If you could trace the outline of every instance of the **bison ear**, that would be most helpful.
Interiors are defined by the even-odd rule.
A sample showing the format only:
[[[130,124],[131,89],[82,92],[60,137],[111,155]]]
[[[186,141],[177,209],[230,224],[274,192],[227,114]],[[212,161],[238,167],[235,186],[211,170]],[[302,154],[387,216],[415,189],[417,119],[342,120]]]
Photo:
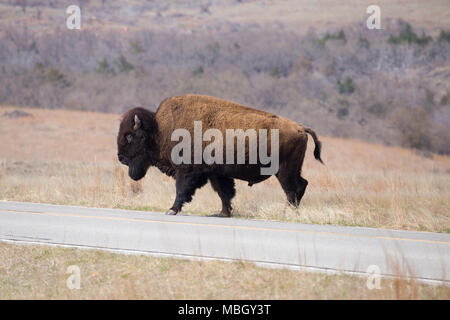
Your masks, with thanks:
[[[137,117],[139,116],[135,115],[134,120],[134,130],[138,130],[141,126],[141,120]]]

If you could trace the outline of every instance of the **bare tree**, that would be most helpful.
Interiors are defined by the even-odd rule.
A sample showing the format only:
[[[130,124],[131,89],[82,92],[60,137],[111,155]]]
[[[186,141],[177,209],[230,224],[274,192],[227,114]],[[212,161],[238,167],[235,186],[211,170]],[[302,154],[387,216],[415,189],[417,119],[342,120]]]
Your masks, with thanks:
[[[26,12],[26,8],[28,4],[27,1],[28,0],[15,0],[14,5],[19,6],[22,8],[23,13],[25,13]]]
[[[209,3],[203,4],[201,4],[200,7],[201,13],[203,13],[210,14],[211,12],[210,13],[209,9],[211,5],[211,3],[207,2]]]
[[[89,3],[90,0],[78,0],[80,7],[81,8],[82,8]]]

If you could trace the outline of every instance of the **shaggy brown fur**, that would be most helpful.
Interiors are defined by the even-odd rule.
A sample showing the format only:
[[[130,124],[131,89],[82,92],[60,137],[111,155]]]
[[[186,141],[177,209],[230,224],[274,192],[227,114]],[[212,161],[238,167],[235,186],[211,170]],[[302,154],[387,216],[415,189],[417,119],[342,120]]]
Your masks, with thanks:
[[[202,121],[202,131],[212,128],[219,129],[224,138],[223,145],[225,157],[226,141],[226,129],[255,129],[268,129],[268,140],[267,144],[268,154],[271,154],[270,129],[279,129],[279,170],[276,175],[291,204],[297,207],[302,197],[308,182],[300,176],[307,145],[307,133],[313,137],[315,144],[314,157],[321,162],[320,155],[321,145],[314,131],[286,118],[213,97],[198,95],[183,96],[168,98],[163,101],[155,113],[142,108],[133,108],[125,113],[121,122],[118,137],[118,157],[122,163],[129,166],[129,174],[132,179],[138,180],[144,176],[149,166],[156,166],[164,173],[175,178],[177,193],[174,204],[167,214],[175,214],[180,211],[184,203],[191,201],[196,189],[202,187],[209,179],[214,189],[219,195],[222,201],[222,209],[221,216],[231,216],[231,199],[235,196],[234,179],[246,180],[250,186],[270,177],[260,173],[261,164],[248,164],[248,143],[246,143],[246,164],[187,164],[175,165],[171,158],[171,150],[179,141],[170,141],[173,130],[181,128],[187,129],[194,137],[194,121]],[[210,142],[202,142],[204,147]],[[192,154],[194,149],[192,138]]]

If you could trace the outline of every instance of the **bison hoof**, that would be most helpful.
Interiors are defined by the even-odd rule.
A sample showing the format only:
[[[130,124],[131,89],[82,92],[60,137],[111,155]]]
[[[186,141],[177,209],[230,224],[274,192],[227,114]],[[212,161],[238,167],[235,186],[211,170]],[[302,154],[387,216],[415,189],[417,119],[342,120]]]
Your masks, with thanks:
[[[171,209],[170,209],[164,214],[169,215],[176,215],[177,213],[177,212]]]
[[[225,213],[221,212],[212,216],[215,217],[231,217],[231,214],[229,213]]]

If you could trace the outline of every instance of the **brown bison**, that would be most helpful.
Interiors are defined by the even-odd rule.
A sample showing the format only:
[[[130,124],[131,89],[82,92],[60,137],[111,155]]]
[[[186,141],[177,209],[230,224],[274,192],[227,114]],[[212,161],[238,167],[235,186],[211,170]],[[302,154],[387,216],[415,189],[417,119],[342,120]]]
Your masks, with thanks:
[[[300,174],[307,146],[308,132],[315,142],[314,157],[320,161],[321,144],[314,131],[286,118],[213,97],[198,95],[188,95],[165,99],[154,112],[139,107],[131,109],[124,114],[121,122],[117,139],[119,161],[129,167],[129,176],[136,181],[143,178],[150,166],[156,166],[160,171],[176,179],[176,198],[173,205],[166,213],[174,215],[181,211],[183,204],[191,201],[196,189],[205,185],[209,181],[222,200],[222,210],[219,216],[231,217],[231,201],[235,194],[234,178],[247,181],[249,186],[267,179],[275,173],[291,205],[298,206],[303,196],[308,183]],[[208,149],[208,141],[211,141],[209,149],[214,149],[210,154],[210,158],[227,155],[226,162],[210,161],[206,158],[198,160],[194,153],[200,149],[200,155]],[[181,148],[179,140],[184,132],[195,139],[184,141],[185,149]],[[276,171],[270,173],[268,159],[270,153],[272,162],[276,162]],[[257,149],[260,153],[265,148],[266,157],[253,157],[252,152]],[[251,145],[251,138],[256,136],[259,141],[259,148]],[[235,140],[243,142],[243,148],[234,148]],[[228,133],[236,134],[228,140]],[[222,140],[222,135],[227,137],[226,141]],[[182,134],[174,136],[174,131]],[[216,143],[215,148],[211,148],[212,143]],[[199,143],[196,136],[202,139]]]

